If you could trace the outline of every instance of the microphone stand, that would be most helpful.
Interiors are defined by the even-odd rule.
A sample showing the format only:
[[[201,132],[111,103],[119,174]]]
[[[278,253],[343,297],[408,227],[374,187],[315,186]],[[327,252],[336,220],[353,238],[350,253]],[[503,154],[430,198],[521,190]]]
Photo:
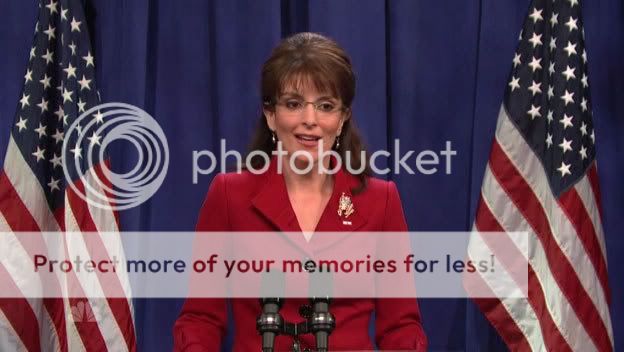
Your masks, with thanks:
[[[262,337],[262,352],[274,352],[274,340],[277,335],[282,334],[293,337],[292,352],[302,352],[298,336],[310,333],[314,335],[316,342],[316,352],[328,352],[328,340],[329,336],[336,326],[335,318],[329,311],[331,291],[327,289],[331,287],[331,273],[320,274],[314,274],[310,276],[310,306],[302,306],[299,313],[305,320],[298,323],[287,322],[279,313],[284,300],[279,298],[260,298],[262,312],[256,322],[256,329]],[[261,291],[268,293],[273,286],[277,287],[277,291],[271,292],[284,292],[283,283],[284,283],[283,274],[279,273],[272,273],[263,280]]]
[[[313,309],[313,315],[309,318],[308,323],[310,330],[315,336],[317,352],[328,352],[328,337],[334,329],[336,325],[335,318],[329,311],[329,307],[330,301],[329,297],[324,297],[322,298],[312,298],[310,299]]]
[[[258,317],[256,326],[263,339],[262,348],[262,352],[273,352],[274,340],[276,336],[281,334],[293,337],[292,352],[301,352],[301,348],[299,340],[299,336],[311,333],[315,335],[317,348],[315,352],[328,352],[328,337],[335,327],[335,318],[329,311],[330,298],[312,298],[311,301],[313,309],[313,313],[307,316],[305,321],[297,323],[289,322],[283,319],[279,312],[283,300],[266,298],[261,300],[263,310],[262,314]]]
[[[279,313],[283,300],[279,298],[261,298],[260,301],[262,308],[262,314],[257,318],[256,325],[257,330],[262,337],[262,352],[273,352],[274,348],[274,338],[283,330],[284,322],[281,315]]]

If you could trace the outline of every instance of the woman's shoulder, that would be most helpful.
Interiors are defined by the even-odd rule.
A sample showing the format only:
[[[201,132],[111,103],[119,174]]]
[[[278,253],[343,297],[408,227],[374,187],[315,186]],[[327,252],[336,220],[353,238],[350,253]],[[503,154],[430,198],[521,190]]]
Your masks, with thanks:
[[[377,199],[384,199],[388,194],[392,192],[396,192],[396,186],[394,182],[390,180],[386,180],[373,176],[366,176],[366,186],[363,191],[357,194],[363,197],[371,197]]]
[[[266,176],[262,174],[253,173],[247,170],[219,173],[213,178],[209,189],[216,189],[218,193],[229,199],[245,199],[251,197],[258,189],[262,188],[263,181]]]
[[[400,197],[395,182],[370,176],[366,178],[367,187],[361,193],[353,192],[353,200],[363,217],[367,219],[369,228],[375,229],[375,231],[405,231],[407,227],[404,216]]]
[[[368,176],[367,178],[368,188],[376,190],[385,190],[389,187],[395,184],[394,183],[394,182],[390,180],[386,180],[373,176]]]
[[[254,173],[248,170],[243,169],[239,171],[226,172],[217,174],[214,179],[220,178],[230,186],[248,186],[257,182],[264,179],[265,175],[260,173]]]

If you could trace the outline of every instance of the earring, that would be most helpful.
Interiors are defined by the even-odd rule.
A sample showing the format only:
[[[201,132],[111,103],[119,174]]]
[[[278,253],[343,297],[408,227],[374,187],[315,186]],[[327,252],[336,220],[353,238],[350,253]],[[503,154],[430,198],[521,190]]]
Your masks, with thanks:
[[[272,140],[273,144],[276,144],[276,136],[274,131],[271,131],[272,136]]]
[[[340,145],[340,138],[339,134],[336,138],[336,144],[335,148],[338,149],[339,149]]]

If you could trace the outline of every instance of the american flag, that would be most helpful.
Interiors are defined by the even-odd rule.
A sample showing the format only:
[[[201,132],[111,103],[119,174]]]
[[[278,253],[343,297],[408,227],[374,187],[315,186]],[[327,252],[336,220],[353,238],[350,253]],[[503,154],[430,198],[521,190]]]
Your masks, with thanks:
[[[610,296],[607,274],[607,263],[604,236],[601,221],[600,195],[596,164],[595,133],[593,123],[584,37],[579,0],[533,0],[531,4],[522,31],[500,111],[494,140],[484,178],[474,226],[479,231],[528,231],[528,298],[474,299],[511,350],[613,351],[613,337],[609,309]]]
[[[136,350],[131,298],[93,298],[84,294],[88,291],[105,293],[120,289],[129,293],[127,277],[119,273],[116,281],[97,282],[97,277],[83,279],[73,272],[58,277],[53,287],[46,287],[47,292],[62,292],[68,294],[57,298],[34,298],[20,295],[32,274],[27,271],[33,265],[27,261],[36,253],[54,252],[61,248],[69,256],[79,255],[83,258],[124,257],[120,239],[116,236],[118,242],[104,241],[97,232],[118,232],[116,214],[111,210],[93,206],[66,185],[72,181],[81,190],[87,182],[93,184],[88,175],[69,180],[64,177],[63,143],[69,143],[67,156],[79,161],[80,167],[87,167],[84,154],[92,147],[96,154],[103,136],[93,132],[77,143],[77,138],[68,138],[65,132],[82,113],[99,104],[100,100],[95,81],[95,62],[83,5],[80,0],[48,0],[39,2],[39,13],[32,47],[3,168],[0,172],[0,228],[4,251],[8,256],[0,258],[0,278],[2,289],[13,297],[0,299],[0,351],[132,351]],[[24,242],[15,232],[35,232],[54,231],[81,232],[85,236],[51,237],[59,241],[53,242],[42,235],[35,241]],[[102,124],[104,117],[98,110],[76,128],[82,134],[81,127],[91,121]],[[103,160],[96,160],[95,169],[101,174]]]

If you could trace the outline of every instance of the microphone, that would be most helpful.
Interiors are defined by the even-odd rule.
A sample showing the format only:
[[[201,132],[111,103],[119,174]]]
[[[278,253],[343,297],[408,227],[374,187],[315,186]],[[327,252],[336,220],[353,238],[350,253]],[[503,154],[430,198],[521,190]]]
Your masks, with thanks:
[[[331,272],[315,272],[310,274],[310,284],[309,288],[310,296],[310,302],[312,306],[312,314],[309,325],[311,332],[314,334],[316,341],[317,352],[328,352],[328,340],[329,336],[334,329],[336,324],[334,316],[329,311],[329,307],[331,300],[333,279]]]
[[[262,352],[274,352],[274,339],[282,330],[284,322],[279,312],[284,301],[283,297],[285,290],[285,278],[283,272],[272,271],[263,273],[260,290],[260,303],[263,311],[256,321],[256,328],[259,334],[262,335]]]

